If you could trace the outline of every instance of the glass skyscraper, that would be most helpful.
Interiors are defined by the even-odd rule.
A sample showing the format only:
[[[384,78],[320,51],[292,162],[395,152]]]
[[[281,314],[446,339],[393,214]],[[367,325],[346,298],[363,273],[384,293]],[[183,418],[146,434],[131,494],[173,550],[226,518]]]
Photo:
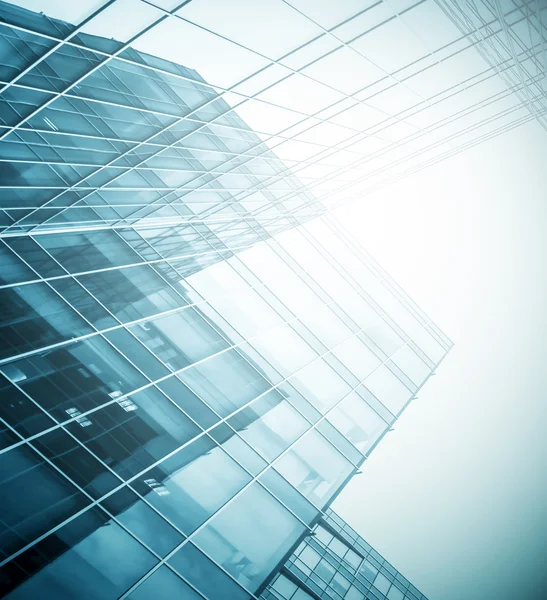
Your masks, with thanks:
[[[310,535],[305,538],[276,575],[261,596],[262,600],[428,600],[425,596],[332,510],[328,508],[323,514]]]
[[[158,57],[139,42],[168,24],[188,23],[184,12],[192,3],[90,0],[82,3],[44,3],[45,15],[0,2],[0,306],[0,440],[0,573],[2,590],[10,600],[38,598],[108,600],[256,598],[359,468],[448,352],[451,342],[326,211],[331,193],[345,186],[315,167],[345,170],[330,153],[339,146],[326,140],[303,142],[296,130],[270,136],[250,125],[243,104],[256,93],[206,78],[168,58],[155,36]],[[286,158],[286,141],[318,146],[319,156]],[[325,114],[312,117],[318,127],[326,124]],[[46,11],[72,13],[63,19]],[[272,110],[277,102],[261,99]]]

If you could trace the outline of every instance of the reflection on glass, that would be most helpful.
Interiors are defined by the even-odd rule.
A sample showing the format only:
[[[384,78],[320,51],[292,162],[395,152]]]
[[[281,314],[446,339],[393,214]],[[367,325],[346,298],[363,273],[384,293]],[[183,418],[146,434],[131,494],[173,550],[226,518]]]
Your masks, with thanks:
[[[90,509],[36,545],[36,550],[42,550],[40,570],[33,573],[24,573],[25,559],[31,559],[24,554],[15,560],[15,565],[20,565],[19,586],[6,596],[10,600],[25,600],[42,597],[45,589],[52,599],[71,600],[77,597],[86,600],[115,600],[157,563],[157,559],[118,525],[108,518],[104,512],[97,509]]]
[[[352,465],[328,442],[318,433],[314,430],[309,432],[302,438],[284,455],[278,461],[274,467],[306,497],[318,507],[324,506],[340,484],[352,472]]]
[[[154,507],[168,518],[186,534],[190,534],[232,497],[246,484],[250,481],[250,476],[232,459],[209,439],[202,437],[139,477],[132,485]]]
[[[361,398],[356,394],[351,394],[328,414],[328,420],[357,448],[362,452],[366,452],[376,441],[381,434],[387,427],[386,422]]]
[[[300,523],[266,491],[255,483],[248,488],[222,511],[218,513],[206,527],[198,532],[195,538],[195,544],[220,565],[247,589],[254,591],[266,576],[288,550],[304,530],[304,525]]]
[[[169,564],[206,596],[210,600],[223,600],[227,598],[235,600],[245,600],[250,599],[250,595],[232,579],[227,576],[222,570],[191,543],[187,543],[175,554],[169,560]]]

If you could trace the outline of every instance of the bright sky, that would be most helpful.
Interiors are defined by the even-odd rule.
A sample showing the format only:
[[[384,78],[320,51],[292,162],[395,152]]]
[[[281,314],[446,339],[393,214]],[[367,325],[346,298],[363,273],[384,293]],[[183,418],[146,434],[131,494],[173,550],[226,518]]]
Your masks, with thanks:
[[[547,133],[533,122],[417,174],[340,210],[338,217],[408,293],[457,344],[397,424],[376,449],[360,475],[345,489],[334,508],[432,600],[539,600],[547,588],[545,553],[547,546],[547,437],[545,433],[547,376],[547,206],[545,195],[547,188]]]

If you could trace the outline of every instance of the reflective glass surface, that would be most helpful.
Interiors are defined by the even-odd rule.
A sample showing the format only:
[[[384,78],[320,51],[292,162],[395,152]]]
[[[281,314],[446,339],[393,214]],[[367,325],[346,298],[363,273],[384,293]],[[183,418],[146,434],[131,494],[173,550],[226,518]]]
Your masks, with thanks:
[[[322,516],[309,535],[300,543],[292,555],[280,566],[279,573],[273,577],[260,596],[260,600],[306,600],[310,598],[326,598],[350,600],[427,600],[426,597],[333,511],[329,508]]]
[[[383,171],[393,176],[400,152],[418,130],[419,111],[432,103],[432,91],[414,89],[409,81],[430,68],[428,55],[407,39],[411,61],[401,65],[366,58],[365,30],[392,26],[407,31],[386,3],[332,3],[320,10],[311,2],[269,0],[259,9],[253,2],[102,0],[68,3],[24,0],[0,3],[0,473],[0,567],[8,598],[110,599],[258,597],[270,576],[299,543],[442,360],[452,343],[327,212],[354,189],[359,193]],[[350,576],[311,547],[300,560],[339,596],[357,594]],[[286,578],[276,580],[278,598],[305,600],[309,593]],[[332,550],[348,571],[357,568],[359,552],[332,543]],[[387,100],[405,88],[412,110],[403,117]],[[447,27],[448,58],[464,43],[456,28]],[[396,82],[388,76],[396,69],[407,69]],[[367,579],[381,593],[383,579]],[[347,65],[363,78],[348,77]],[[399,600],[392,585],[386,597]],[[406,11],[418,18],[418,5]]]

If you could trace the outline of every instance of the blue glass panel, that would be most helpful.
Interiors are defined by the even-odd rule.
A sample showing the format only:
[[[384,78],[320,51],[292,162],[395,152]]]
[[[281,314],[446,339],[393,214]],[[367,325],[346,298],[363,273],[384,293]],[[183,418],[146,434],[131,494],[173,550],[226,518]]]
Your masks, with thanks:
[[[157,386],[176,404],[198,424],[205,429],[210,427],[221,419],[208,407],[185,385],[175,376],[173,376],[158,383]]]
[[[92,327],[87,323],[45,283],[37,283],[28,285],[0,289],[0,304],[3,308],[0,318],[0,358],[4,358],[63,341],[78,335],[82,335],[93,331]]]
[[[150,600],[154,598],[165,600],[202,600],[202,597],[191,588],[166,566],[162,566],[143,582],[128,596],[128,600]]]
[[[33,549],[16,558],[10,570],[7,591],[12,587],[16,588],[6,596],[10,600],[29,600],[37,598],[51,598],[57,600],[115,600],[157,563],[157,559],[118,525],[111,521],[103,511],[93,509],[86,512],[43,540]]]
[[[29,281],[37,279],[36,273],[30,268],[3,243],[0,243],[0,285],[4,285]]]
[[[9,556],[34,540],[82,509],[90,503],[90,499],[77,490],[74,486],[26,445],[14,448],[0,455],[0,511],[2,518],[0,525],[0,547],[4,557]]]
[[[238,408],[242,407],[257,396],[271,387],[271,383],[264,378],[235,348],[234,349],[216,356],[181,373],[179,377],[214,410],[221,416],[226,416]]]
[[[168,369],[132,335],[126,330],[122,328],[118,328],[103,335],[117,348],[117,349],[148,377],[152,380],[160,379],[169,373]]]
[[[176,546],[182,542],[183,536],[170,525],[156,512],[133,492],[127,488],[122,489],[106,499],[100,504],[114,516],[132,533],[150,547],[154,551],[162,557],[169,553]]]
[[[260,476],[259,481],[278,499],[305,523],[310,524],[317,515],[317,509],[309,502],[291,485],[280,475],[275,470],[270,468],[264,474]]]
[[[178,370],[228,347],[228,342],[208,323],[199,309],[188,308],[132,326],[131,331],[150,349],[173,370]]]
[[[139,373],[111,346],[97,335],[84,340],[50,351],[41,352],[25,359],[2,365],[0,369],[8,379],[17,384],[53,416],[62,421],[75,417],[84,412],[97,407],[123,394],[138,388],[147,383],[146,379]]]
[[[4,377],[0,375],[0,396],[2,400],[0,403],[0,418],[1,418],[23,436],[30,436],[38,433],[55,425],[57,423],[51,417]]]
[[[20,237],[8,238],[5,243],[13,250],[39,274],[43,277],[56,277],[60,275],[66,275],[66,271],[51,258],[33,239],[28,236]]]
[[[64,277],[66,278],[50,280],[48,284],[53,288],[88,321],[98,329],[103,329],[117,325],[120,323],[86,291],[84,287],[71,277]]]
[[[254,592],[306,528],[293,515],[260,486],[255,483],[222,510],[202,529],[197,533],[193,541],[200,548],[226,570],[247,589]]]
[[[121,484],[121,481],[87,450],[61,428],[57,428],[53,431],[41,436],[33,441],[33,446],[37,450],[59,469],[76,484],[94,498],[99,498]]]
[[[169,560],[170,565],[210,600],[246,600],[250,599],[250,595],[191,543],[187,543],[175,554]]]
[[[160,392],[151,386],[141,391],[118,400],[86,416],[83,422],[78,420],[67,426],[68,430],[124,479],[128,478],[144,470],[197,435],[200,431],[198,427]]]
[[[127,322],[147,317],[157,313],[177,308],[185,305],[186,301],[171,288],[166,281],[162,278],[149,266],[145,265],[95,273],[78,277],[78,279],[91,294],[95,297],[111,312],[123,322]]]
[[[154,506],[185,533],[190,534],[246,484],[250,481],[250,476],[218,446],[214,446],[211,439],[202,437],[145,473],[132,483],[133,487]]]

